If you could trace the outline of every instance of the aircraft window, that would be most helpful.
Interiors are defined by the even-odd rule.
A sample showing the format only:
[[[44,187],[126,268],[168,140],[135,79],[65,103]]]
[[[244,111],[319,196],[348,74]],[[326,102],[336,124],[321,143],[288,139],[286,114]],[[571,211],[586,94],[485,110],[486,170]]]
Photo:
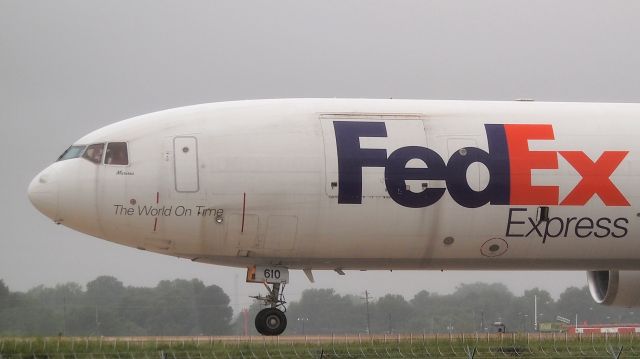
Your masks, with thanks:
[[[78,146],[70,146],[57,160],[57,161],[61,161],[80,157],[82,153],[86,146],[82,145]]]
[[[112,142],[108,143],[105,158],[105,164],[112,165],[128,165],[128,159],[127,142]]]
[[[88,146],[84,153],[82,157],[88,160],[97,164],[100,164],[102,161],[104,146],[104,144],[100,143],[102,144],[93,144]]]

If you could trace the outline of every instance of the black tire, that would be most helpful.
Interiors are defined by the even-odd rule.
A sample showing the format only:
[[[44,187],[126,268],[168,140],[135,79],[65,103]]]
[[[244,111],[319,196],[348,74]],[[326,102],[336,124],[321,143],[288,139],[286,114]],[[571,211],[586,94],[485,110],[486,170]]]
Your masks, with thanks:
[[[255,326],[258,332],[263,335],[268,336],[276,336],[282,334],[286,328],[287,324],[287,320],[285,314],[278,309],[274,308],[267,308],[260,311],[257,315],[255,319]]]
[[[266,335],[265,332],[266,329],[264,325],[265,320],[264,317],[264,310],[262,310],[256,315],[255,320],[255,327],[258,332],[263,335]]]

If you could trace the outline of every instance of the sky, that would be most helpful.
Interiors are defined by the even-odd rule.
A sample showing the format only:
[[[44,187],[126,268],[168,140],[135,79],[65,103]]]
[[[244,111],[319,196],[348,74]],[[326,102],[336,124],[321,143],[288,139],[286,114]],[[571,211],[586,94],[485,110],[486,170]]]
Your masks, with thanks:
[[[640,102],[640,1],[424,1],[159,1],[14,1],[0,0],[0,156],[2,203],[0,210],[0,277],[13,291],[71,281],[84,284],[100,275],[113,275],[129,286],[155,286],[160,279],[195,278],[224,288],[236,309],[250,304],[249,296],[261,292],[262,285],[244,283],[244,270],[194,263],[187,260],[140,251],[87,236],[51,222],[32,207],[25,193],[30,180],[82,135],[113,122],[149,112],[186,105],[229,100],[298,97],[324,97],[501,100],[524,98],[550,101]],[[311,284],[301,272],[293,272],[285,294],[289,300],[296,300],[304,289],[334,287],[339,293],[362,294],[368,289],[375,299],[387,293],[399,293],[409,299],[420,290],[449,294],[463,282],[503,282],[516,294],[537,286],[557,297],[566,287],[586,285],[585,272],[377,271],[348,273],[342,277],[333,272],[315,272],[316,284]]]

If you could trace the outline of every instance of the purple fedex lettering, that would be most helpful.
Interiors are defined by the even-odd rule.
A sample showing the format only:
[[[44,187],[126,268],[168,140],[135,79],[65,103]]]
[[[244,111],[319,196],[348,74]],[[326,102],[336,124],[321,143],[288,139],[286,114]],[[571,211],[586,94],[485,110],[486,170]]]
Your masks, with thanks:
[[[401,147],[395,151],[390,155],[385,167],[385,184],[391,198],[396,202],[406,207],[417,208],[425,207],[433,204],[439,200],[445,192],[445,188],[426,188],[422,192],[416,193],[408,190],[405,181],[408,180],[441,180],[445,179],[446,173],[446,167],[442,158],[434,151],[427,148],[416,146]],[[418,159],[424,162],[428,168],[407,168],[406,165],[411,159]]]
[[[362,167],[384,167],[386,162],[387,156],[385,149],[362,149],[360,146],[360,137],[387,137],[386,127],[383,122],[360,122],[334,121],[338,161],[339,183],[338,203],[351,204],[360,204],[362,200]]]
[[[506,137],[503,125],[485,125],[489,146],[489,153],[478,148],[468,147],[463,151],[458,151],[451,157],[446,165],[441,156],[431,149],[417,146],[401,147],[387,157],[385,149],[361,149],[360,144],[360,137],[387,137],[385,122],[334,121],[337,149],[339,181],[338,192],[338,204],[362,204],[362,167],[385,167],[385,185],[390,196],[394,201],[403,206],[413,208],[425,207],[436,203],[444,194],[445,188],[426,188],[418,193],[407,190],[405,180],[446,180],[448,190],[453,199],[462,206],[470,208],[479,207],[487,203],[496,204],[509,204],[509,161]],[[490,171],[490,181],[486,188],[480,191],[473,190],[467,181],[466,174],[468,167],[475,162],[483,163]],[[406,168],[407,163],[413,159],[418,159],[426,164],[426,168]]]
[[[450,194],[455,201],[466,208],[476,208],[489,203],[496,205],[508,204],[510,196],[510,176],[509,155],[504,125],[486,124],[485,129],[487,136],[489,152],[473,147],[465,147],[463,151],[456,151],[449,159],[447,165],[447,187]],[[490,174],[489,182],[486,188],[480,191],[476,191],[471,188],[467,180],[466,174],[470,165],[477,162],[486,166]]]

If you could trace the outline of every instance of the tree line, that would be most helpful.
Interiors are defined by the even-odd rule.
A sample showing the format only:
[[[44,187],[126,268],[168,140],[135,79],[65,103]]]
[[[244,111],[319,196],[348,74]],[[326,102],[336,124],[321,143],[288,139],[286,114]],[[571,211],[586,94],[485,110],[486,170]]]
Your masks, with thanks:
[[[199,279],[185,280],[160,281],[155,288],[124,286],[122,282],[113,277],[101,276],[88,283],[85,290],[77,283],[68,283],[50,287],[38,286],[24,293],[18,292],[10,292],[4,283],[0,280],[0,333],[6,335],[70,335],[74,336],[99,335],[111,336],[126,335],[217,335],[228,334],[233,313],[229,303],[229,298],[218,285],[205,286]]]
[[[503,322],[509,331],[534,331],[534,297],[537,297],[538,323],[555,322],[558,316],[582,323],[639,323],[638,315],[632,309],[608,307],[595,304],[590,297],[587,287],[566,289],[556,301],[547,291],[536,288],[526,291],[520,296],[515,295],[503,284],[472,283],[460,285],[452,294],[439,294],[422,290],[408,300],[398,294],[385,294],[377,297],[368,293],[340,295],[332,289],[309,289],[304,291],[299,299],[287,305],[288,330],[284,334],[400,333],[493,332],[495,322]],[[228,295],[217,285],[206,286],[198,279],[161,281],[154,287],[125,286],[114,277],[100,276],[83,287],[75,283],[60,284],[53,287],[38,286],[26,292],[12,292],[0,279],[0,335],[71,335],[76,336],[161,335],[229,335],[256,334],[253,324],[254,316],[262,307],[257,301],[244,313],[233,313]]]

